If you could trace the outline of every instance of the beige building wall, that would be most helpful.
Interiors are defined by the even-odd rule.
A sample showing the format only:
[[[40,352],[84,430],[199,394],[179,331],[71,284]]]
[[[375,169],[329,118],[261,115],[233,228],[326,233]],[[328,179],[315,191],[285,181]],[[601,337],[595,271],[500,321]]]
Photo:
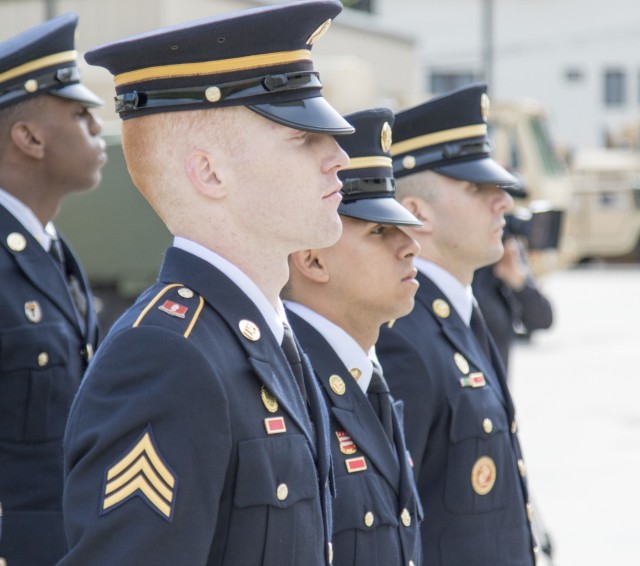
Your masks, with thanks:
[[[327,34],[313,48],[315,67],[319,70],[325,89],[325,95],[341,112],[345,113],[377,105],[385,105],[395,109],[405,107],[421,95],[421,62],[417,45],[413,38],[388,31],[376,16],[349,11],[345,9]],[[0,0],[0,38],[7,38],[45,19],[47,4],[58,14],[73,11],[79,15],[77,46],[81,52],[98,45],[131,35],[190,20],[261,5],[280,3],[255,0],[49,0]],[[102,69],[88,66],[81,60],[81,67],[85,82],[108,103],[98,113],[107,124],[118,124],[112,102],[114,92],[111,74]]]

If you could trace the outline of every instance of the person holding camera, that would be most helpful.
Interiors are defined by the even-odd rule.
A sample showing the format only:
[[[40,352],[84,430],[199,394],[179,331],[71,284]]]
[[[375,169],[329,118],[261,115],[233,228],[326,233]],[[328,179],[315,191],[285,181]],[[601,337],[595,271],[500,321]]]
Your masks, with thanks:
[[[535,277],[528,262],[526,249],[515,235],[508,235],[503,239],[504,253],[501,259],[495,264],[481,268],[475,272],[472,285],[473,293],[485,318],[486,323],[498,349],[508,375],[510,349],[518,336],[529,336],[534,330],[549,329],[553,322],[553,310],[550,302],[537,286]]]
[[[479,83],[448,93],[396,115],[392,153],[398,198],[424,225],[406,229],[423,249],[415,260],[420,286],[413,311],[408,315],[382,327],[376,350],[393,396],[403,400],[406,437],[423,511],[422,538],[424,563],[433,566],[455,565],[476,566],[533,566],[538,549],[532,530],[533,509],[530,503],[525,466],[518,438],[514,406],[507,386],[505,370],[472,293],[471,284],[475,269],[498,262],[503,253],[504,214],[512,207],[512,198],[503,188],[517,186],[517,180],[491,158],[487,134],[488,100],[485,84]]]

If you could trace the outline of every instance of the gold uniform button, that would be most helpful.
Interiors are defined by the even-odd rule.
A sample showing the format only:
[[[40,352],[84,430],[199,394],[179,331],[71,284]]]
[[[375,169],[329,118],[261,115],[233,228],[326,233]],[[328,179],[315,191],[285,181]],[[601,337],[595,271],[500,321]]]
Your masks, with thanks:
[[[371,527],[373,525],[374,521],[374,516],[372,512],[367,512],[364,517],[364,523],[367,527]]]
[[[37,360],[39,367],[43,367],[47,365],[49,361],[49,357],[47,352],[41,352],[38,356]]]
[[[333,562],[333,546],[331,542],[329,542],[328,545],[328,558],[329,564],[332,564]]]
[[[527,503],[526,506],[527,515],[530,522],[533,521],[534,513],[534,509],[532,504],[531,503]]]
[[[10,249],[14,251],[19,252],[23,251],[26,247],[27,243],[26,239],[21,233],[13,232],[7,236],[6,242]]]
[[[492,419],[486,418],[483,421],[483,429],[485,433],[489,434],[492,432],[493,428],[493,424],[491,420]]]
[[[188,299],[193,298],[194,294],[194,292],[190,289],[186,287],[183,287],[178,290],[178,295],[184,298]]]
[[[400,516],[402,523],[405,527],[409,527],[411,524],[411,517],[410,513],[408,509],[404,508]]]
[[[7,564],[6,559],[2,558],[0,558],[0,566],[7,566]]]
[[[285,483],[281,483],[283,484],[278,485],[276,492],[277,497],[280,501],[284,501],[288,496],[288,487]]]
[[[517,463],[520,475],[523,477],[527,476],[526,475],[526,467],[523,459],[518,459]]]
[[[516,420],[515,419],[512,421],[511,428],[511,433],[514,434],[517,432],[518,428]]]
[[[413,560],[410,560],[408,564],[408,566],[415,566],[415,564]]]

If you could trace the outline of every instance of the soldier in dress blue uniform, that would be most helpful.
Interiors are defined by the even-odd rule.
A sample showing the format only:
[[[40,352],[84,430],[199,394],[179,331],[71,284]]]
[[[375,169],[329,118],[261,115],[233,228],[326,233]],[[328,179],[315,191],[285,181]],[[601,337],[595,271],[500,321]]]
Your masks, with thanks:
[[[383,378],[376,360],[374,347],[381,323],[408,313],[413,306],[417,285],[412,259],[419,251],[417,243],[402,231],[401,226],[416,226],[421,224],[396,201],[390,155],[392,112],[385,107],[349,114],[344,118],[356,127],[356,133],[338,140],[350,157],[350,165],[339,172],[343,183],[343,200],[339,208],[343,223],[343,233],[339,242],[330,248],[307,250],[293,254],[290,260],[291,278],[285,289],[289,320],[320,381],[331,415],[331,444],[336,480],[333,541],[336,565],[413,566],[421,563],[419,524],[421,513],[402,430],[401,406],[394,406]]]
[[[66,551],[62,514],[63,461],[62,442],[66,419],[86,366],[97,344],[97,327],[91,290],[79,261],[52,223],[64,195],[93,188],[99,183],[106,158],[104,141],[99,137],[101,126],[89,110],[103,102],[79,81],[74,43],[77,15],[67,14],[36,26],[0,43],[0,436],[0,500],[4,509],[0,554],[10,566],[54,564]]]
[[[397,114],[392,151],[399,200],[424,224],[409,231],[423,247],[416,263],[420,285],[413,313],[383,327],[377,349],[393,395],[404,400],[407,444],[413,456],[415,476],[425,515],[421,530],[425,565],[506,566],[531,566],[534,562],[534,542],[531,532],[531,508],[528,497],[525,466],[518,440],[514,406],[507,388],[505,372],[494,344],[487,332],[471,291],[474,270],[497,261],[503,253],[502,236],[505,212],[513,202],[503,187],[514,187],[518,181],[491,159],[486,123],[489,105],[485,84],[473,84]]]
[[[349,161],[332,136],[354,131],[322,96],[320,80],[312,65],[311,48],[342,9],[338,0],[315,0],[254,9],[174,26],[105,45],[86,53],[88,63],[104,66],[115,75],[117,108],[123,120],[123,145],[132,179],[175,236],[156,282],[112,328],[92,362],[71,411],[65,439],[66,480],[64,498],[65,524],[70,550],[61,565],[226,565],[317,566],[331,563],[330,529],[332,481],[327,411],[305,356],[301,361],[292,338],[284,326],[285,314],[278,295],[288,279],[288,255],[298,249],[331,245],[340,237],[338,170]]]

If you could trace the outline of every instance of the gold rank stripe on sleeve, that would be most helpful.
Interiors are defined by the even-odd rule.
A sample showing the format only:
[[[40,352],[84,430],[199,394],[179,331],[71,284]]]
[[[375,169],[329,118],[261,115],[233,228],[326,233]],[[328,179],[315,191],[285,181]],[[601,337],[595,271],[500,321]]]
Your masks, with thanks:
[[[77,51],[73,50],[53,54],[34,60],[28,62],[8,70],[0,73],[0,83],[3,83],[14,78],[31,73],[35,71],[66,62],[70,63],[76,61],[77,57]]]
[[[128,452],[117,462],[107,470],[106,474],[102,500],[101,513],[106,513],[135,496],[141,497],[147,505],[167,520],[171,520],[175,498],[175,492],[177,485],[176,477],[164,462],[154,444],[150,430],[146,430],[142,436]]]
[[[152,80],[167,79],[182,77],[220,74],[298,62],[305,60],[311,60],[311,51],[303,49],[298,50],[260,54],[220,60],[191,63],[184,63],[150,67],[122,73],[114,77],[115,87]]]
[[[391,147],[390,152],[392,156],[396,156],[430,146],[473,137],[482,137],[487,135],[487,124],[472,124],[474,125],[463,126],[433,133],[427,134],[395,143]]]

